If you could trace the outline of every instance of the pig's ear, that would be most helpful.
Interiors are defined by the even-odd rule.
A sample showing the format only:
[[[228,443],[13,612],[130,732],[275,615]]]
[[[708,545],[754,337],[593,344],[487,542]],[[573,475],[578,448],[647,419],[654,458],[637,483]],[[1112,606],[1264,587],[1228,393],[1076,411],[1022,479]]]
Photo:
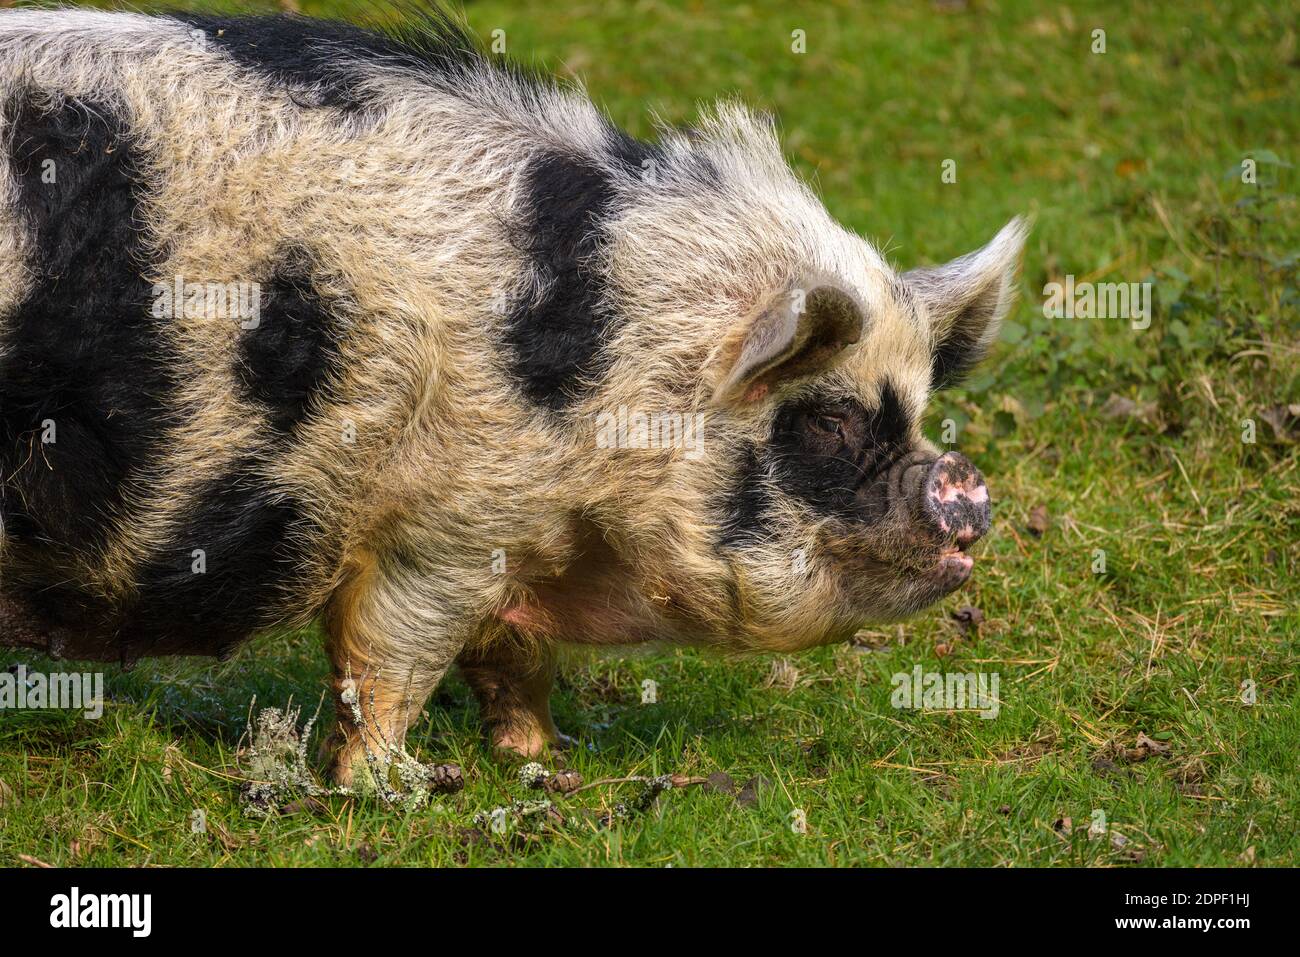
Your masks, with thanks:
[[[747,403],[763,399],[780,382],[812,374],[826,368],[848,347],[861,339],[866,316],[865,308],[857,295],[833,278],[818,275],[810,276],[774,297],[740,328],[722,350],[729,364],[712,397],[714,404]]]
[[[1022,216],[1010,222],[984,247],[943,265],[910,270],[902,278],[927,309],[934,339],[931,378],[932,389],[942,389],[954,384],[984,358],[996,337],[1001,321],[1013,303],[1016,289],[1016,277],[1029,224]]]

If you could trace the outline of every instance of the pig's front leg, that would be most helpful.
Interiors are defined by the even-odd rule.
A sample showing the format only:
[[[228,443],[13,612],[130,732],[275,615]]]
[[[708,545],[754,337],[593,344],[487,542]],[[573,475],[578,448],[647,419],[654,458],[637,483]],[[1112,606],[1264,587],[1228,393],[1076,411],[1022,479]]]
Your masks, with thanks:
[[[406,733],[455,659],[463,643],[448,637],[448,624],[431,611],[438,603],[412,592],[408,581],[401,587],[386,578],[370,555],[351,562],[348,577],[332,596],[325,612],[326,648],[331,662],[338,726],[326,745],[332,779],[339,785],[352,786],[357,776],[383,766],[404,747]]]
[[[549,746],[568,744],[570,740],[558,731],[552,718],[549,698],[555,672],[554,654],[549,649],[534,655],[506,644],[494,644],[484,648],[464,649],[456,660],[462,675],[473,691],[495,747],[529,758],[537,757]]]

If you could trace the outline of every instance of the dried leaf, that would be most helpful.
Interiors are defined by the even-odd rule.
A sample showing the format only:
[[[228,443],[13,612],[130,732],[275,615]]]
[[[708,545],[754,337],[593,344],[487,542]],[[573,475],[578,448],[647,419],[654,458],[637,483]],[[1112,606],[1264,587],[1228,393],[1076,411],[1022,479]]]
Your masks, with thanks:
[[[788,692],[794,689],[799,680],[800,674],[798,670],[787,658],[773,659],[769,674],[764,683],[764,687],[771,688],[777,688]]]
[[[1139,733],[1136,744],[1137,749],[1145,749],[1156,754],[1166,754],[1170,752],[1171,747],[1168,743],[1152,739],[1143,733]]]
[[[1172,747],[1167,743],[1155,740],[1144,733],[1139,733],[1135,746],[1127,749],[1123,748],[1119,749],[1119,756],[1127,763],[1138,763],[1146,760],[1153,755],[1168,755]]]
[[[1047,508],[1043,505],[1036,505],[1029,513],[1027,527],[1032,536],[1041,538],[1048,530],[1050,526],[1050,520]]]
[[[973,640],[977,638],[979,628],[984,619],[984,615],[980,609],[972,606],[964,606],[951,613],[951,618],[955,621],[962,636],[969,638]]]
[[[550,775],[543,780],[542,785],[543,789],[550,793],[569,794],[583,785],[583,778],[580,772],[573,770],[560,770]]]
[[[1259,418],[1268,423],[1272,430],[1275,440],[1279,443],[1293,443],[1300,437],[1300,403],[1289,405],[1277,405],[1261,410],[1258,414]]]
[[[1154,401],[1136,402],[1126,397],[1115,394],[1110,396],[1099,412],[1102,418],[1111,419],[1135,419],[1145,424],[1153,424],[1157,418],[1158,405]]]

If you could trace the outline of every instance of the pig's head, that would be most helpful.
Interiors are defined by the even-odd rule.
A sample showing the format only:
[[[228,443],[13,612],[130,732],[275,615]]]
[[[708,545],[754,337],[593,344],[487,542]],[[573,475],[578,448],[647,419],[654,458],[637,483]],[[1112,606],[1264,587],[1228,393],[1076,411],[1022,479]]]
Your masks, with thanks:
[[[651,177],[630,171],[621,180],[625,194],[607,231],[606,301],[624,324],[611,334],[612,365],[590,409],[595,416],[616,406],[702,415],[702,433],[689,453],[627,454],[615,469],[607,455],[592,459],[605,500],[588,512],[602,527],[601,541],[625,560],[602,559],[583,570],[610,580],[586,587],[595,618],[608,619],[622,602],[618,633],[697,640],[735,649],[796,649],[843,639],[865,623],[894,620],[916,612],[959,588],[975,571],[974,547],[990,528],[990,491],[977,467],[954,448],[941,449],[924,438],[921,425],[933,394],[954,384],[984,358],[1012,301],[1027,224],[1016,218],[982,248],[942,265],[899,273],[871,243],[843,228],[785,162],[773,124],[736,106],[723,106],[688,133],[667,132],[654,153]]]
[[[990,492],[977,466],[956,450],[942,450],[922,437],[921,422],[932,393],[952,385],[984,357],[1012,300],[1026,225],[1017,218],[984,247],[952,262],[899,275],[880,263],[839,274],[813,268],[793,277],[735,324],[713,352],[711,439],[725,432],[721,452],[732,462],[713,464],[729,475],[726,492],[712,502],[718,547],[734,578],[734,637],[749,646],[792,649],[840,639],[865,623],[905,617],[946,596],[969,579],[976,563],[972,548],[990,528]]]

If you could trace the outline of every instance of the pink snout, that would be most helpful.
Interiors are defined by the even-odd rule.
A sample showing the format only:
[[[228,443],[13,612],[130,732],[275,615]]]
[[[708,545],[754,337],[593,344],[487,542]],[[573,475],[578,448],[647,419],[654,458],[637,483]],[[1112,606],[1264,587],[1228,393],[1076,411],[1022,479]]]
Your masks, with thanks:
[[[988,489],[980,472],[968,459],[958,453],[949,451],[943,454],[931,465],[920,488],[919,517],[938,530],[943,537],[953,540],[960,549],[965,549],[987,533],[991,520],[991,509]]]

